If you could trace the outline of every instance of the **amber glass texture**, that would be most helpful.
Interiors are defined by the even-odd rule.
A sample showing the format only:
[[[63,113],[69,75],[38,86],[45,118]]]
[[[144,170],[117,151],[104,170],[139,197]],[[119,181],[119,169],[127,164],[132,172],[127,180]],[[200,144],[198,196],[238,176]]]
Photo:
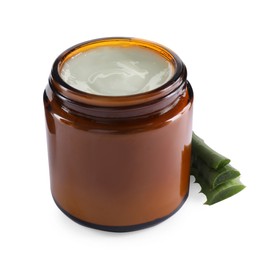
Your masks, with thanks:
[[[60,209],[68,216],[79,223],[92,227],[110,231],[129,231],[143,228],[159,223],[177,211],[187,198],[189,185],[192,125],[193,95],[192,89],[187,80],[186,67],[177,55],[170,50],[158,44],[134,38],[104,38],[78,44],[62,53],[54,62],[48,84],[44,92],[44,103],[46,122],[50,178],[52,196]],[[100,96],[78,91],[67,84],[60,78],[60,71],[63,64],[66,60],[80,52],[101,46],[120,46],[127,47],[133,45],[154,50],[171,62],[174,67],[174,76],[162,86],[156,89],[145,93],[128,96],[114,97]]]

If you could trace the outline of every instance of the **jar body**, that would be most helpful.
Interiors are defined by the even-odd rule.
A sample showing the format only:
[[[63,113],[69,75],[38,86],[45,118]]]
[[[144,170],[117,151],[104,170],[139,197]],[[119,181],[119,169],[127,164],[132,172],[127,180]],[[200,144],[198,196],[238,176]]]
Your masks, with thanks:
[[[65,213],[83,223],[110,230],[129,230],[156,223],[174,213],[182,204],[188,196],[191,147],[192,123],[192,99],[189,95],[187,103],[183,108],[179,103],[165,114],[147,118],[116,121],[108,123],[101,120],[80,117],[66,112],[57,101],[54,94],[48,85],[44,95],[51,187],[51,192],[56,203]]]

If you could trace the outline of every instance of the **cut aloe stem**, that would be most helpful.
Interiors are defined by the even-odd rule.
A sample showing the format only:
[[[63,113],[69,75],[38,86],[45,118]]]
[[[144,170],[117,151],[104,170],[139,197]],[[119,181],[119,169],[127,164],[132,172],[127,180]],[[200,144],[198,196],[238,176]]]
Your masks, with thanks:
[[[192,152],[195,158],[197,157],[203,160],[208,166],[209,167],[215,169],[215,170],[220,169],[226,165],[230,163],[230,159],[218,153],[211,148],[199,137],[193,132],[192,137]]]
[[[204,179],[198,174],[197,173],[198,171],[193,169],[192,172],[196,180],[196,182],[200,184],[201,188],[201,192],[205,194],[207,200],[204,204],[210,205],[214,204],[218,202],[226,199],[236,194],[245,188],[245,187],[241,182],[238,176],[237,178],[228,181],[220,185],[214,189],[211,189]]]
[[[192,159],[191,174],[195,177],[196,181],[201,187],[201,192],[204,193],[207,198],[206,204],[211,205],[228,198],[236,194],[246,187],[241,183],[239,178],[240,172],[228,164],[229,164],[230,160],[224,156],[221,155],[212,149],[199,137],[193,133],[192,138]]]
[[[240,172],[231,166],[230,165],[226,165],[223,167],[217,170],[208,167],[207,164],[197,157],[193,162],[193,166],[198,170],[200,174],[209,186],[212,190],[213,189],[229,180],[234,179],[240,175]]]

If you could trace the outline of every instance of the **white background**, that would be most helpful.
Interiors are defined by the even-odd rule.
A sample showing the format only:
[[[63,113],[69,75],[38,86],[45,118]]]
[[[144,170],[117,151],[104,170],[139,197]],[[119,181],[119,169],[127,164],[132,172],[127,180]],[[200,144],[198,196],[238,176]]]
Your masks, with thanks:
[[[127,1],[96,1],[40,1],[2,1],[0,5],[0,89],[0,127],[1,173],[0,186],[0,259],[203,259],[269,259],[268,239],[269,233],[268,195],[269,185],[268,154],[269,140],[268,114],[269,58],[269,12],[268,1],[228,1],[205,0]],[[55,205],[50,194],[42,96],[53,61],[65,49],[77,43],[90,39],[109,36],[133,36],[158,42],[172,49],[182,58],[188,69],[188,78],[192,85],[195,93],[194,130],[214,148],[232,159],[232,164],[241,171],[243,183],[248,187],[236,196],[212,206],[203,205],[205,198],[200,192],[197,184],[191,184],[189,198],[181,210],[167,221],[150,229],[129,233],[111,233],[85,228],[73,222],[63,215]]]

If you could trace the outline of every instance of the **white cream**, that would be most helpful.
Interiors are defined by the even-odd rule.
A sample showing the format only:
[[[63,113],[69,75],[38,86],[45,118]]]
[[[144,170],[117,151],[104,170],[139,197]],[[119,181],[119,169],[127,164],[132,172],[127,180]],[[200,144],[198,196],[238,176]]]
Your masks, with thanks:
[[[172,78],[174,72],[173,65],[166,59],[152,50],[140,47],[121,47],[107,46],[105,47],[98,47],[78,54],[72,57],[64,63],[60,73],[63,80],[72,87],[84,92],[105,96],[123,96],[136,94],[146,92],[158,88]]]

